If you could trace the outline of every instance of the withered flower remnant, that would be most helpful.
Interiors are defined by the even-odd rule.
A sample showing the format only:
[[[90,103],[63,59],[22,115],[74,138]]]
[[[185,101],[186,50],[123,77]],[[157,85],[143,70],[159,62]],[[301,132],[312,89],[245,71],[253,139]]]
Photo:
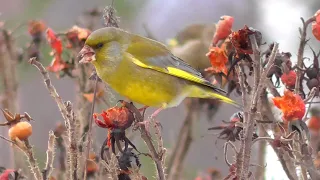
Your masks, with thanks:
[[[99,127],[106,128],[113,128],[111,129],[117,128],[125,130],[126,129],[131,126],[134,120],[134,117],[132,112],[130,111],[125,107],[124,106],[120,107],[114,106],[116,107],[109,108],[108,110],[104,111],[100,114],[95,113],[93,116],[96,123]],[[98,120],[98,115],[99,115],[103,118],[104,122],[99,119]]]
[[[210,130],[222,130],[219,134],[218,138],[223,139],[227,141],[233,141],[240,140],[240,132],[241,132],[243,128],[241,125],[243,122],[243,112],[239,111],[240,112],[235,113],[230,117],[230,121],[228,122],[224,122],[226,123],[222,125],[209,128],[207,129]],[[258,137],[256,133],[254,133],[254,138],[256,138]]]
[[[95,123],[100,127],[109,129],[108,130],[108,134],[107,138],[103,144],[101,148],[101,158],[104,159],[103,155],[105,146],[112,147],[112,151],[115,155],[115,145],[117,145],[119,150],[123,153],[127,150],[129,145],[131,145],[134,149],[138,151],[135,146],[125,135],[125,130],[131,126],[134,120],[134,116],[133,114],[127,107],[123,106],[119,107],[115,106],[116,107],[109,108],[108,110],[104,111],[100,114],[94,113],[93,116]],[[125,141],[125,146],[123,151],[120,145],[120,141]],[[105,121],[102,121],[98,118],[99,114],[103,119]]]
[[[43,21],[31,20],[30,22],[29,20],[28,27],[28,31],[32,38],[32,42],[36,44],[37,45],[39,45],[42,40],[43,35],[47,27],[46,26],[44,22]]]
[[[212,66],[204,70],[207,71],[211,71],[215,73],[219,73],[221,72],[227,75],[227,69],[226,64],[228,63],[228,59],[224,50],[218,47],[211,47],[209,51],[206,55],[210,60]]]
[[[69,48],[77,47],[81,47],[85,44],[84,43],[90,34],[92,32],[88,29],[82,28],[77,26],[73,26],[72,28],[67,31],[66,36],[69,42],[70,43],[66,46]]]
[[[237,54],[253,54],[252,48],[251,45],[249,38],[249,35],[255,34],[255,31],[247,26],[246,27],[246,24],[244,28],[234,32],[233,31],[229,37],[232,43],[236,50]]]

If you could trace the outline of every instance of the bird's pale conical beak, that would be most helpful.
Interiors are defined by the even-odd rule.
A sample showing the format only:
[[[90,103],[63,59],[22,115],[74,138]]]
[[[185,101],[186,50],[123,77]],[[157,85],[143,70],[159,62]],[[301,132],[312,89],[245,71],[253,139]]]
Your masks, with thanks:
[[[85,45],[78,54],[78,58],[80,59],[79,63],[82,64],[89,63],[96,60],[95,56],[95,52],[94,51],[90,46],[86,45]]]

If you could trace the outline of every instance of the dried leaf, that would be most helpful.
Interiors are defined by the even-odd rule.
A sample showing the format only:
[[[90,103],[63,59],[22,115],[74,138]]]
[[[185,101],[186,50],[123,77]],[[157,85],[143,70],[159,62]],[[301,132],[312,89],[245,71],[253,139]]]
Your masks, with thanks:
[[[226,65],[228,62],[228,60],[227,55],[226,55],[224,50],[218,47],[211,47],[209,52],[206,55],[210,60],[212,66],[204,70],[207,71],[211,71],[214,73],[219,73],[221,72],[227,75],[227,69]]]

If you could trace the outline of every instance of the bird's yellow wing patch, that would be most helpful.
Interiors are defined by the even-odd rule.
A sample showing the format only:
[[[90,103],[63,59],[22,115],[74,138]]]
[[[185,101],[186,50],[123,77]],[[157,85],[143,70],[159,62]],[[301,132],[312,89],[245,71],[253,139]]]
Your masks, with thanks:
[[[225,91],[215,86],[208,81],[204,79],[200,72],[179,58],[175,56],[170,52],[165,45],[156,41],[136,35],[132,39],[131,45],[127,49],[126,51],[131,58],[134,63],[140,67],[152,69],[157,71],[181,78],[187,80],[212,88],[215,91],[219,93],[226,93]]]
[[[187,80],[204,85],[212,88],[217,91],[221,90],[212,84],[206,80],[198,76],[177,68],[168,66],[169,67],[163,68],[155,66],[148,65],[140,61],[139,59],[133,57],[131,58],[133,63],[143,68],[147,68],[151,69],[164,73],[181,78]],[[221,89],[222,93],[226,93],[222,90]]]

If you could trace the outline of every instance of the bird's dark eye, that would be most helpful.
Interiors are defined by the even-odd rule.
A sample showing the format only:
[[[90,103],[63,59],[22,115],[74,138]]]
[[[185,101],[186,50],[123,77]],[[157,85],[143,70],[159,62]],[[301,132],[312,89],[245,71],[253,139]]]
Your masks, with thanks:
[[[103,47],[103,43],[98,43],[96,46],[97,49],[99,49]]]
[[[222,16],[221,15],[220,20],[224,20],[224,17]]]

